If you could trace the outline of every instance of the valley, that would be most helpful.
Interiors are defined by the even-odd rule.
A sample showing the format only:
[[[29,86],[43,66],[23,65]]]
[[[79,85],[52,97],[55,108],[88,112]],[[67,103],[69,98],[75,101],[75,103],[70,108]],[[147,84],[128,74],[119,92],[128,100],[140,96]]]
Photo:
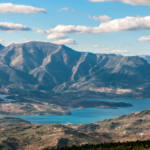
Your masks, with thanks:
[[[139,112],[145,110],[149,110],[150,108],[150,99],[144,99],[146,100],[140,99],[142,100],[130,99],[107,99],[101,99],[95,98],[97,99],[90,99],[92,102],[96,100],[101,102],[105,101],[106,102],[116,102],[121,103],[119,102],[126,103],[132,105],[131,107],[127,107],[109,108],[96,108],[92,107],[88,108],[77,108],[71,109],[71,113],[70,114],[54,115],[56,114],[40,115],[35,115],[29,116],[31,115],[25,116],[13,116],[27,121],[28,121],[32,123],[49,124],[53,124],[57,123],[64,124],[89,124],[94,122],[101,121],[108,119],[112,119],[119,116],[126,115],[131,114],[129,113]]]
[[[22,102],[21,97],[19,101],[11,99],[9,98],[13,96],[4,95],[0,95],[1,96],[0,107],[0,114],[3,115],[26,115],[24,116],[31,115],[53,115],[65,115],[63,114],[71,115],[72,111],[72,109],[77,108],[81,109],[88,108],[92,108],[113,109],[123,107],[123,108],[132,107],[132,106],[130,103],[122,102],[104,101],[96,101],[98,100],[93,101],[82,99],[84,100],[80,99],[76,100],[76,103],[73,102],[73,100],[70,100],[69,105],[64,105],[50,104],[52,103],[42,101],[42,102],[35,101],[35,102],[23,100]],[[57,100],[58,99],[56,97],[55,100]],[[61,100],[60,97],[58,100]]]

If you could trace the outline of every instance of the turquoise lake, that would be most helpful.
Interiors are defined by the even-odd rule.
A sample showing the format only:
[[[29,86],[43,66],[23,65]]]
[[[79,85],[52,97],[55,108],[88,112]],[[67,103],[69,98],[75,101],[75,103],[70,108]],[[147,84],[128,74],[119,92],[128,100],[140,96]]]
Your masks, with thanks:
[[[141,100],[127,99],[89,99],[92,100],[107,101],[120,102],[124,102],[129,103],[133,105],[133,107],[127,107],[123,108],[123,107],[116,109],[99,109],[95,108],[77,109],[73,109],[71,115],[59,115],[61,116],[53,115],[34,116],[16,116],[19,118],[29,121],[33,123],[37,123],[48,124],[56,123],[69,124],[67,123],[76,124],[86,124],[94,122],[101,121],[106,119],[110,119],[119,116],[135,112],[137,112],[150,109],[150,99]]]

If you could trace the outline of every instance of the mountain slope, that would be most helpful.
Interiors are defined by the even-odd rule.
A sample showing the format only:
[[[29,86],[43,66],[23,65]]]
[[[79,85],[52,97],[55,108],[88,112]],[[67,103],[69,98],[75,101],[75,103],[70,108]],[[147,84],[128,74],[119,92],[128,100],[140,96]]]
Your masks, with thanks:
[[[15,86],[17,80],[22,86],[26,85],[31,86],[37,89],[51,90],[56,87],[62,84],[69,83],[83,82],[98,81],[98,86],[114,86],[127,87],[131,88],[141,84],[146,81],[150,81],[150,70],[149,72],[150,65],[143,59],[139,57],[127,57],[111,55],[106,55],[87,53],[83,53],[75,51],[69,48],[62,45],[55,45],[50,43],[34,42],[28,42],[30,43],[18,44],[13,44],[5,48],[0,54],[1,65],[0,69],[6,73],[8,77],[10,82]],[[135,82],[135,85],[132,85],[131,82]],[[8,76],[8,72],[10,72]]]
[[[0,46],[0,50],[4,49],[5,48],[1,43]]]
[[[0,52],[0,93],[9,95],[18,102],[34,102],[39,103],[47,102],[52,104],[63,105],[71,107],[75,106],[80,105],[81,99],[86,101],[85,97],[96,97],[94,96],[103,97],[144,97],[142,96],[150,97],[149,91],[150,85],[150,65],[145,59],[136,56],[130,57],[121,56],[113,55],[97,54],[82,52],[78,52],[67,47],[63,45],[56,45],[51,43],[37,42],[27,42],[29,43],[16,44],[12,44],[4,48]]]
[[[150,62],[150,56],[142,56],[142,58],[144,58],[149,64]]]

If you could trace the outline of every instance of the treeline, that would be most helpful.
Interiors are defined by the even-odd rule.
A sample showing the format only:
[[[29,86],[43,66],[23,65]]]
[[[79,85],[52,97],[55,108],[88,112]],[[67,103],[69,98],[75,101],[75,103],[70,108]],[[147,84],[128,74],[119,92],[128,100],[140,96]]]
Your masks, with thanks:
[[[138,141],[136,142],[117,143],[111,143],[107,144],[91,145],[76,146],[63,148],[58,148],[55,150],[150,150],[150,141],[146,141],[140,142],[142,141]],[[52,150],[49,148],[45,148],[47,149],[43,149],[46,150]]]

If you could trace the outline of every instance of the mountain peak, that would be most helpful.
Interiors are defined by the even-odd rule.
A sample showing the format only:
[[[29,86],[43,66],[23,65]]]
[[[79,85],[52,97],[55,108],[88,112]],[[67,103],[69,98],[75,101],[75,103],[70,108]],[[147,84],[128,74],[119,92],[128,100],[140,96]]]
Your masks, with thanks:
[[[64,45],[57,44],[49,42],[33,41],[28,41],[30,42],[20,43],[15,43],[11,44],[7,47],[5,48],[9,51],[13,50],[13,49],[17,50],[17,51],[22,49],[24,51],[36,51],[40,50],[42,52],[46,52],[47,54],[51,53],[51,52],[56,50],[59,51],[63,51],[70,52],[70,53],[74,51],[74,52],[78,53],[76,51]]]
[[[48,42],[34,41],[28,41],[30,42],[18,43],[13,43],[8,46],[22,46],[26,45],[24,46],[29,45],[27,46],[31,45],[29,46],[43,45],[47,45],[51,46],[49,45],[53,46],[57,46],[59,45]]]

